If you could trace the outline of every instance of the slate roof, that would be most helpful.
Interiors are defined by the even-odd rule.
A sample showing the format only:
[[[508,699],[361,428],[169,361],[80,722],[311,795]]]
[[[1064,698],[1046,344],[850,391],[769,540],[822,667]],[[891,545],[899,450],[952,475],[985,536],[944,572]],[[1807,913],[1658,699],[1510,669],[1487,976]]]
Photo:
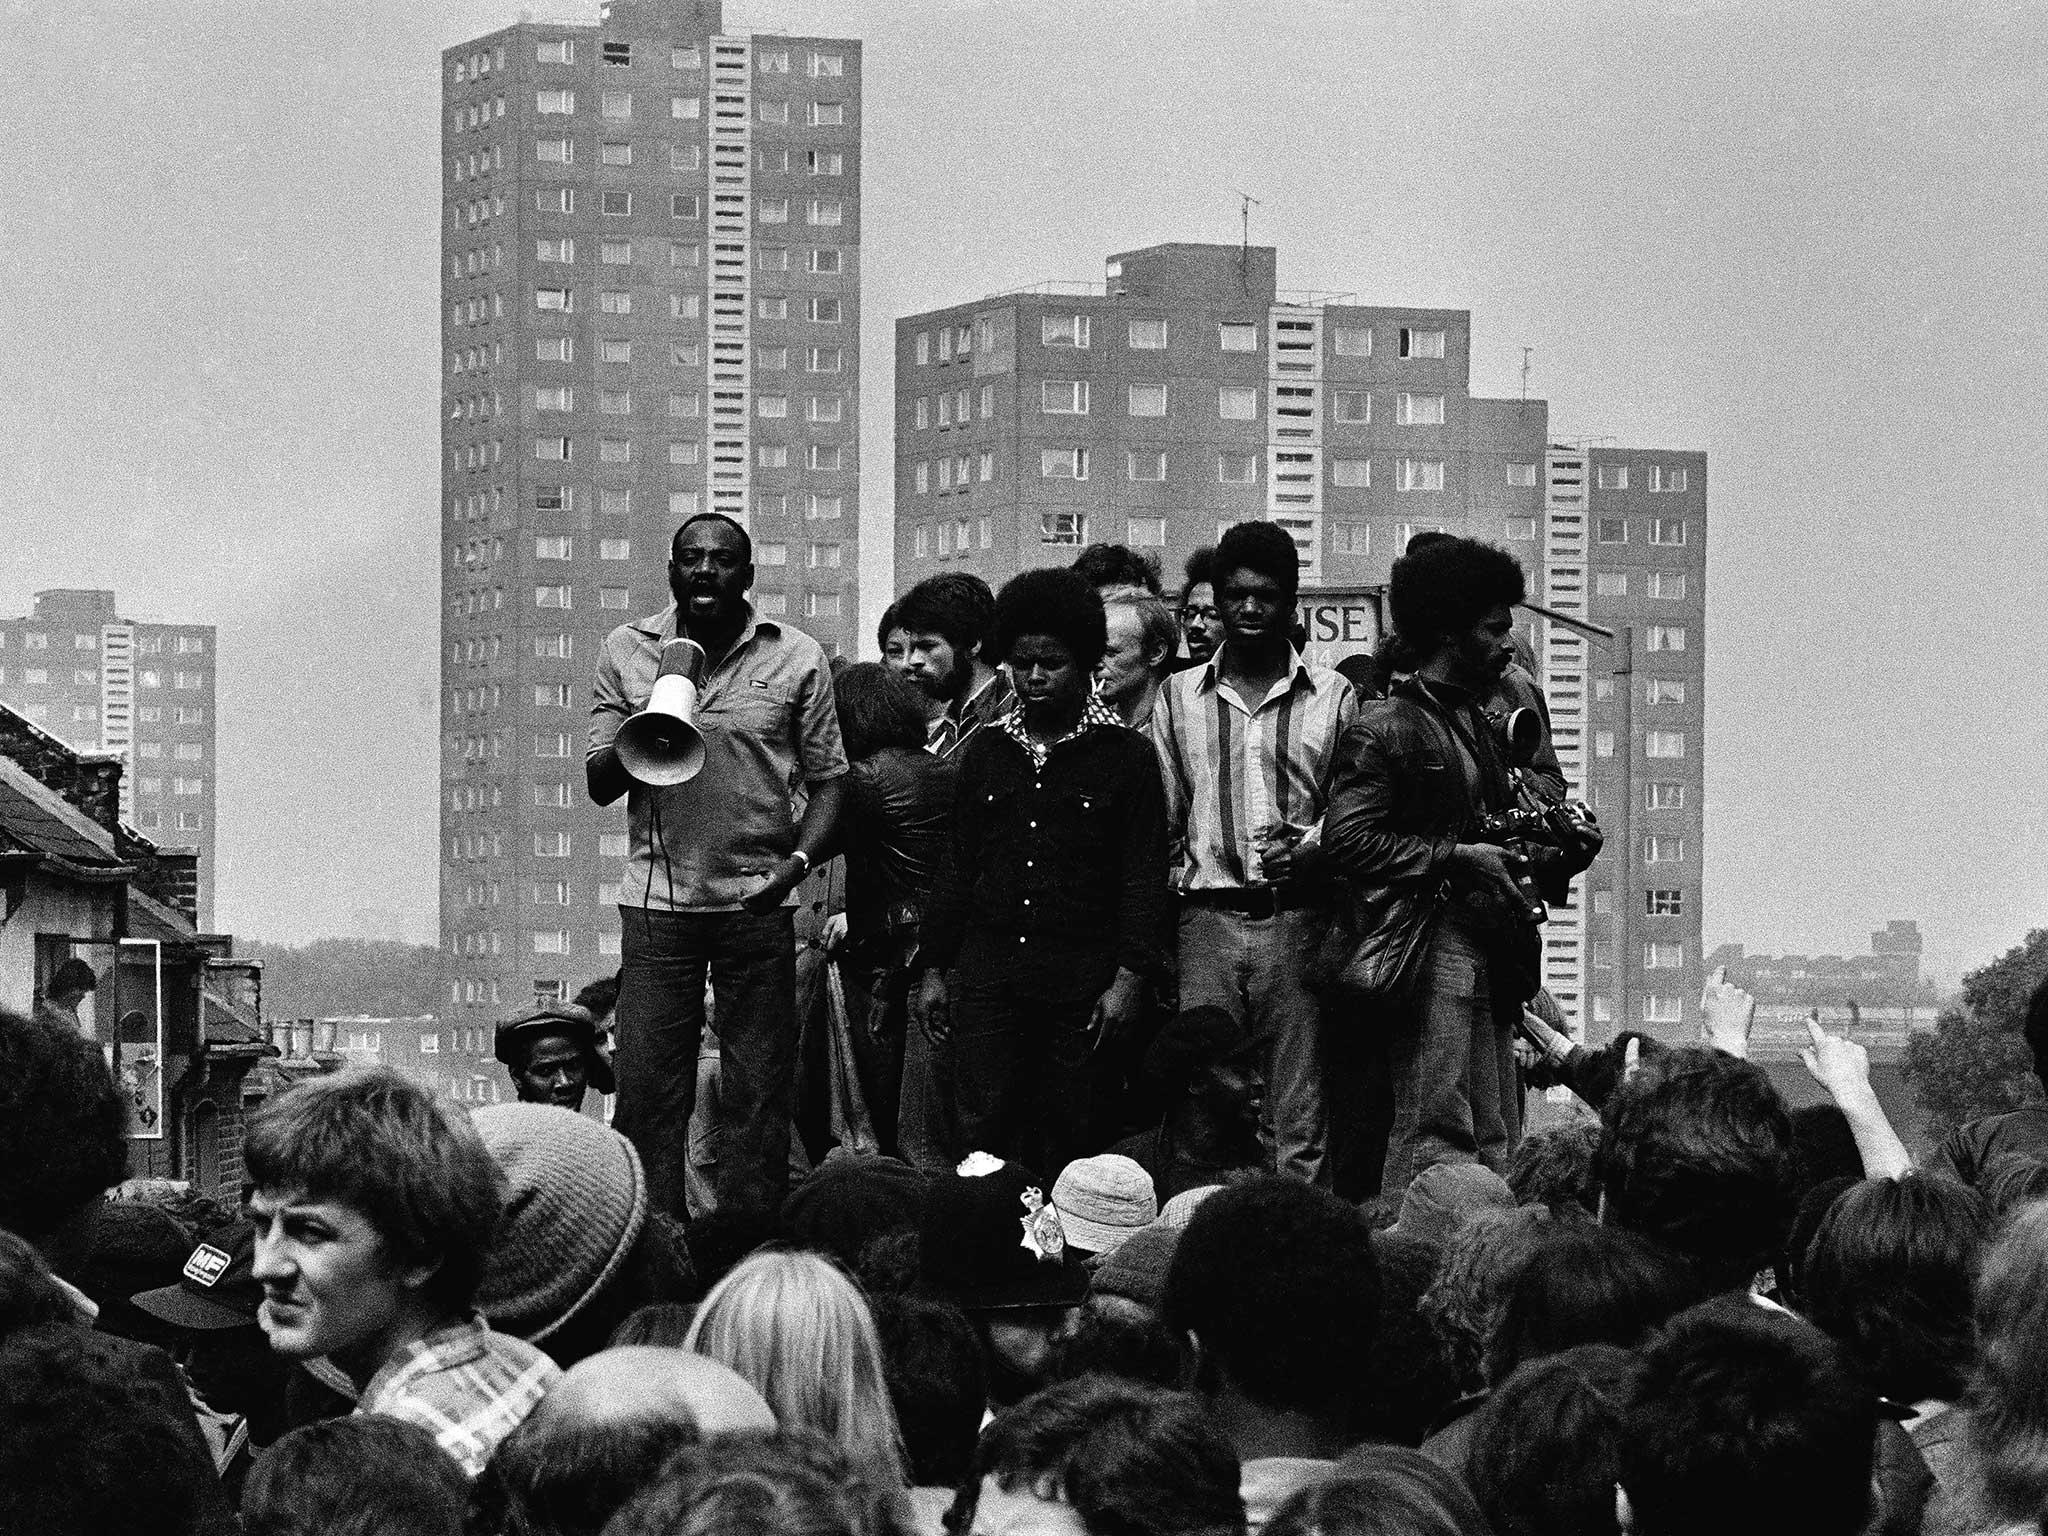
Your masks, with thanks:
[[[76,864],[125,867],[114,845],[112,836],[101,826],[11,760],[0,755],[0,851],[27,852],[57,857]]]

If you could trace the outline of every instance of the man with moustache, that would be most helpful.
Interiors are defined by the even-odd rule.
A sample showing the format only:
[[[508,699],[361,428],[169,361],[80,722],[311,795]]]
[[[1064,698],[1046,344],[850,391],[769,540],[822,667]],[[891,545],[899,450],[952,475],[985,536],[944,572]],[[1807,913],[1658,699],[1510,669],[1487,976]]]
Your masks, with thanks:
[[[1416,662],[1414,674],[1396,681],[1386,698],[1368,701],[1337,747],[1337,766],[1323,829],[1328,866],[1354,883],[1361,910],[1390,925],[1414,923],[1417,906],[1434,909],[1432,939],[1406,996],[1372,1024],[1387,1040],[1394,1118],[1380,1187],[1397,1195],[1421,1172],[1437,1163],[1480,1162],[1504,1174],[1519,1121],[1512,1041],[1522,1002],[1534,992],[1526,905],[1514,886],[1521,858],[1475,834],[1481,816],[1513,804],[1505,749],[1484,715],[1485,703],[1513,658],[1511,606],[1525,596],[1525,577],[1514,557],[1495,547],[1464,538],[1443,538],[1413,549],[1394,563],[1387,601],[1397,636]]]
[[[1010,680],[990,659],[995,618],[995,600],[986,583],[966,572],[948,572],[921,581],[899,599],[893,610],[897,629],[902,632],[906,658],[902,670],[939,709],[928,726],[928,750],[943,758],[954,759],[979,732],[1008,714],[1017,702]]]
[[[669,565],[670,607],[611,631],[597,666],[586,766],[589,794],[600,806],[627,797],[630,849],[623,881],[615,1127],[640,1151],[656,1206],[683,1220],[688,1146],[709,975],[720,1051],[718,1209],[773,1213],[785,1193],[797,1058],[794,893],[815,862],[824,859],[848,773],[825,654],[809,635],[757,614],[745,598],[754,578],[751,541],[738,522],[710,512],[687,519],[673,538]],[[696,718],[706,753],[702,771],[685,783],[656,789],[632,780],[613,744],[623,723],[647,704],[665,645],[681,634],[704,648]]]

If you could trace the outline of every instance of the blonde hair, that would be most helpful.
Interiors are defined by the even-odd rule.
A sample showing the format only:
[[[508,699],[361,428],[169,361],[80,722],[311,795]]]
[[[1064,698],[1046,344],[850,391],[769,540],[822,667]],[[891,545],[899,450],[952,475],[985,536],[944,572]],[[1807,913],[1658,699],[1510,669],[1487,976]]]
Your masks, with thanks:
[[[1975,1310],[1977,1366],[1966,1396],[1965,1439],[1975,1498],[1984,1513],[2002,1520],[2037,1520],[2048,1497],[2048,1202],[2024,1206],[1986,1257],[1978,1280]]]
[[[767,1251],[751,1254],[715,1285],[700,1305],[682,1346],[729,1366],[762,1393],[782,1428],[810,1428],[834,1442],[879,1488],[905,1485],[907,1460],[883,1370],[881,1347],[869,1308],[856,1286],[826,1258],[806,1252]]]

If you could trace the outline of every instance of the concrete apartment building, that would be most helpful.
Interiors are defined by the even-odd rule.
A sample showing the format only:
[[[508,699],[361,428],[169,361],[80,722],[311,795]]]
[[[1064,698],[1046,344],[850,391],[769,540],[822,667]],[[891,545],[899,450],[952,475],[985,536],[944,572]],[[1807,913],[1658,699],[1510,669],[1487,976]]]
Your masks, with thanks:
[[[1068,562],[1090,541],[1122,543],[1157,554],[1171,584],[1188,554],[1240,519],[1271,518],[1294,534],[1310,586],[1376,586],[1415,532],[1439,528],[1500,543],[1524,563],[1533,601],[1617,634],[1608,642],[1529,615],[1522,628],[1542,662],[1569,775],[1608,826],[1609,852],[1580,885],[1580,903],[1556,913],[1546,937],[1549,983],[1570,1017],[1600,1039],[1626,1026],[1676,1036],[1695,1023],[1701,973],[1699,913],[1706,503],[1703,454],[1562,446],[1551,441],[1546,401],[1477,398],[1470,391],[1470,312],[1356,304],[1349,293],[1279,290],[1274,248],[1164,244],[1109,257],[1104,283],[1049,283],[897,321],[895,555],[899,588],[942,570],[965,569],[997,586],[1021,569]]]
[[[209,625],[146,622],[122,617],[114,592],[54,588],[34,594],[31,615],[0,620],[0,700],[76,751],[109,753],[121,758],[120,818],[163,848],[197,850],[199,887],[196,923],[201,932],[211,931],[214,913],[217,781],[216,762],[216,629]]]
[[[608,630],[667,605],[666,552],[674,528],[697,511],[725,512],[751,528],[759,611],[812,633],[831,652],[849,649],[857,624],[861,44],[847,39],[726,36],[718,0],[612,0],[595,26],[524,22],[445,51],[443,59],[443,721],[441,930],[455,967],[447,1024],[458,1028],[576,987],[617,965],[624,812],[587,803],[582,763],[594,660]]]

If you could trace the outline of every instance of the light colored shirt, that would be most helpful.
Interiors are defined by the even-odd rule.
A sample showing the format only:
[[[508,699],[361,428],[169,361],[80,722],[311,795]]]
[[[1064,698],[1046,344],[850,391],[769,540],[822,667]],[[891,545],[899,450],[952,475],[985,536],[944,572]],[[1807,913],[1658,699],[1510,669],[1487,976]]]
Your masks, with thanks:
[[[1289,669],[1261,700],[1249,704],[1222,676],[1227,643],[1206,663],[1168,677],[1155,705],[1148,730],[1160,759],[1178,889],[1235,889],[1264,882],[1255,833],[1284,825],[1304,832],[1303,845],[1319,843],[1338,739],[1358,714],[1354,689],[1340,674],[1290,653]]]
[[[831,688],[829,666],[819,643],[800,631],[756,616],[750,607],[740,637],[702,680],[695,716],[707,753],[702,770],[686,783],[659,789],[635,783],[628,794],[628,850],[620,904],[657,910],[733,911],[796,846],[798,787],[835,778],[848,771]],[[660,613],[613,629],[597,663],[587,756],[611,745],[625,721],[644,707],[652,691],[662,646],[677,635],[674,604]]]
[[[356,1412],[398,1418],[424,1427],[472,1479],[479,1475],[497,1444],[522,1422],[563,1372],[546,1354],[522,1340],[489,1330],[478,1317],[437,1329],[394,1352],[364,1387]]]
[[[1330,1460],[1292,1457],[1269,1457],[1244,1462],[1241,1469],[1240,1495],[1245,1506],[1247,1536],[1257,1536],[1280,1506],[1295,1492],[1328,1480],[1336,1473],[1336,1463]]]

